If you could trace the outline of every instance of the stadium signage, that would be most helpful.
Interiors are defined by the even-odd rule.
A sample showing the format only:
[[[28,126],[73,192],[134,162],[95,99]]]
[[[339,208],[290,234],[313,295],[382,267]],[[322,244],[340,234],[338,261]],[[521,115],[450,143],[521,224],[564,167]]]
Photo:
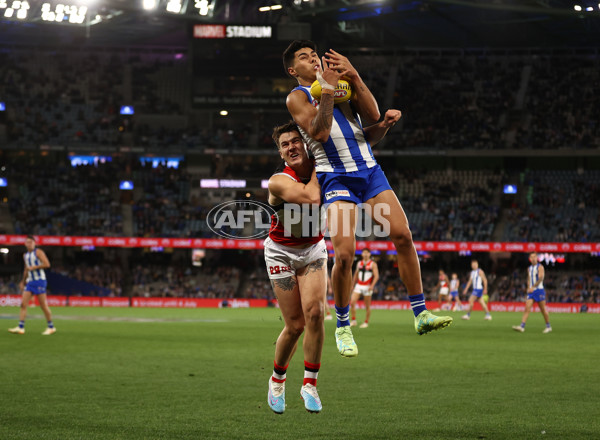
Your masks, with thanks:
[[[270,39],[273,35],[273,26],[237,25],[203,24],[196,24],[193,29],[193,34],[194,38],[207,39],[247,38],[248,39]]]
[[[263,239],[251,239],[241,240],[237,237],[224,239],[216,238],[198,238],[194,239],[172,238],[107,237],[55,236],[41,236],[36,236],[37,243],[42,246],[72,246],[123,247],[138,247],[142,248],[159,246],[168,247],[191,248],[224,249],[263,249]],[[437,252],[455,252],[462,251],[485,252],[555,252],[559,250],[563,253],[587,253],[600,252],[600,243],[553,243],[473,242],[414,241],[415,249]],[[395,251],[393,243],[389,241],[361,241],[357,241],[357,248],[361,249],[366,247],[383,251]],[[15,246],[24,244],[26,235],[10,235],[0,234],[0,245]],[[331,241],[326,241],[328,249],[332,249]],[[234,216],[233,223],[237,224],[237,220]]]
[[[219,106],[224,105],[247,106],[253,106],[257,105],[266,106],[281,106],[284,101],[280,96],[246,96],[238,95],[224,96],[202,95],[197,95],[193,97],[193,104],[199,106]]]
[[[49,306],[94,307],[118,307],[125,308],[130,307],[137,308],[142,307],[165,308],[220,308],[224,307],[239,308],[261,308],[278,305],[276,301],[270,302],[264,299],[216,298],[192,298],[132,297],[130,302],[129,297],[78,297],[50,294],[47,298]],[[497,312],[523,312],[525,308],[524,302],[489,302],[490,311]],[[407,310],[411,309],[409,301],[385,301],[375,300],[371,302],[372,309],[387,310]],[[546,308],[552,313],[580,313],[582,303],[547,303]],[[0,307],[12,307],[19,306],[22,299],[20,295],[0,295]],[[600,304],[588,303],[588,313],[595,314],[600,314]],[[437,302],[427,301],[426,306],[431,309],[437,306]],[[30,306],[39,305],[37,298],[31,298]],[[363,309],[364,305],[362,301],[357,304],[358,308]],[[482,310],[480,305],[476,303],[474,310]],[[533,305],[533,312],[539,311],[538,305]]]

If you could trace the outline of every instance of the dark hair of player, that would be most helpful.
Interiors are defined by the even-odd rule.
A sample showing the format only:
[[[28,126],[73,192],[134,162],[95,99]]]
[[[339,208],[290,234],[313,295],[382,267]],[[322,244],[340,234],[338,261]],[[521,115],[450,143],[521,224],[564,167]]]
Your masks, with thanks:
[[[294,40],[285,50],[283,53],[283,64],[285,72],[289,76],[288,68],[291,67],[294,61],[295,53],[299,50],[306,47],[310,48],[315,51],[318,51],[315,43],[309,40]]]
[[[300,133],[299,129],[297,125],[294,121],[291,120],[285,124],[278,126],[274,127],[272,137],[279,150],[280,146],[279,140],[282,134],[291,132],[295,131]]]

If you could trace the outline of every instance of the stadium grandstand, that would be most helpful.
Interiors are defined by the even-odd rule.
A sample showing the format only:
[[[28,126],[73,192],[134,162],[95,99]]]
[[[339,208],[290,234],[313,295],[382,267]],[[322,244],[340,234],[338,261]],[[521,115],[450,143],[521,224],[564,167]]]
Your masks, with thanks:
[[[271,138],[272,127],[290,119],[283,102],[295,83],[283,72],[280,53],[292,38],[312,38],[322,47],[333,47],[350,58],[383,108],[402,109],[400,122],[374,150],[406,212],[420,253],[426,289],[436,285],[435,274],[440,267],[467,275],[469,259],[476,254],[492,277],[490,297],[498,301],[523,299],[522,279],[514,273],[527,261],[523,254],[506,248],[506,243],[521,243],[523,253],[531,243],[555,243],[544,256],[552,266],[550,296],[558,302],[599,302],[600,207],[600,108],[593,89],[600,79],[599,21],[568,1],[482,2],[394,2],[377,10],[367,2],[283,1],[281,9],[258,10],[252,2],[239,2],[235,9],[227,2],[122,2],[106,0],[88,9],[60,7],[65,2],[30,2],[28,8],[0,2],[0,179],[0,235],[3,239],[0,293],[16,295],[22,268],[18,243],[26,234],[61,238],[60,245],[44,246],[53,261],[51,293],[124,297],[273,298],[263,267],[261,245],[224,250],[206,246],[202,264],[192,265],[193,246],[106,247],[97,242],[75,246],[69,237],[134,238],[221,240],[206,222],[212,208],[230,200],[266,202],[265,181],[281,163]],[[383,275],[377,299],[405,299],[406,293],[394,277],[394,260],[388,249],[377,253]],[[475,16],[496,24],[493,32],[484,32]],[[488,243],[488,251],[479,252],[473,243]],[[539,22],[534,28],[526,24],[534,15]],[[569,252],[583,243],[585,252]]]

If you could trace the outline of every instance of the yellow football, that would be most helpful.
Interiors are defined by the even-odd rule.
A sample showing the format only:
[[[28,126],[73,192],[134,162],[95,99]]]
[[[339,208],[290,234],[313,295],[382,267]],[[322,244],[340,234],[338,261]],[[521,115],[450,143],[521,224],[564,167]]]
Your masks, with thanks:
[[[337,104],[342,103],[348,101],[351,97],[352,93],[352,89],[350,83],[344,79],[340,79],[334,92],[334,103]],[[310,92],[314,99],[320,101],[322,89],[319,83],[320,82],[316,81],[311,85]]]

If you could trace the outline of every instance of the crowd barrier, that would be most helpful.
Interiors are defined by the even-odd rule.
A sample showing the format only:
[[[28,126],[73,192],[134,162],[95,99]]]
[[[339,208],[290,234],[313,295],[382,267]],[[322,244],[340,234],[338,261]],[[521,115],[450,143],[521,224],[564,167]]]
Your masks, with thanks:
[[[121,297],[83,297],[55,295],[48,295],[47,299],[50,306],[59,307],[67,306],[74,307],[142,307],[165,308],[248,308],[277,307],[277,302],[265,299],[223,298],[155,298],[135,297],[131,298]],[[580,313],[583,303],[547,303],[546,307],[550,313]],[[523,312],[525,307],[523,302],[490,302],[489,307],[492,312]],[[372,301],[371,305],[372,309],[387,310],[410,310],[410,301]],[[22,298],[18,295],[0,295],[0,306],[19,306]],[[587,304],[587,313],[600,313],[600,304]],[[438,303],[434,301],[426,301],[427,309],[433,310],[438,307]],[[482,311],[481,306],[476,302],[474,311]],[[30,302],[31,306],[38,305],[36,297]],[[364,308],[363,302],[359,300],[358,307]],[[538,306],[534,305],[534,311],[539,311]],[[331,307],[334,303],[330,302]]]

